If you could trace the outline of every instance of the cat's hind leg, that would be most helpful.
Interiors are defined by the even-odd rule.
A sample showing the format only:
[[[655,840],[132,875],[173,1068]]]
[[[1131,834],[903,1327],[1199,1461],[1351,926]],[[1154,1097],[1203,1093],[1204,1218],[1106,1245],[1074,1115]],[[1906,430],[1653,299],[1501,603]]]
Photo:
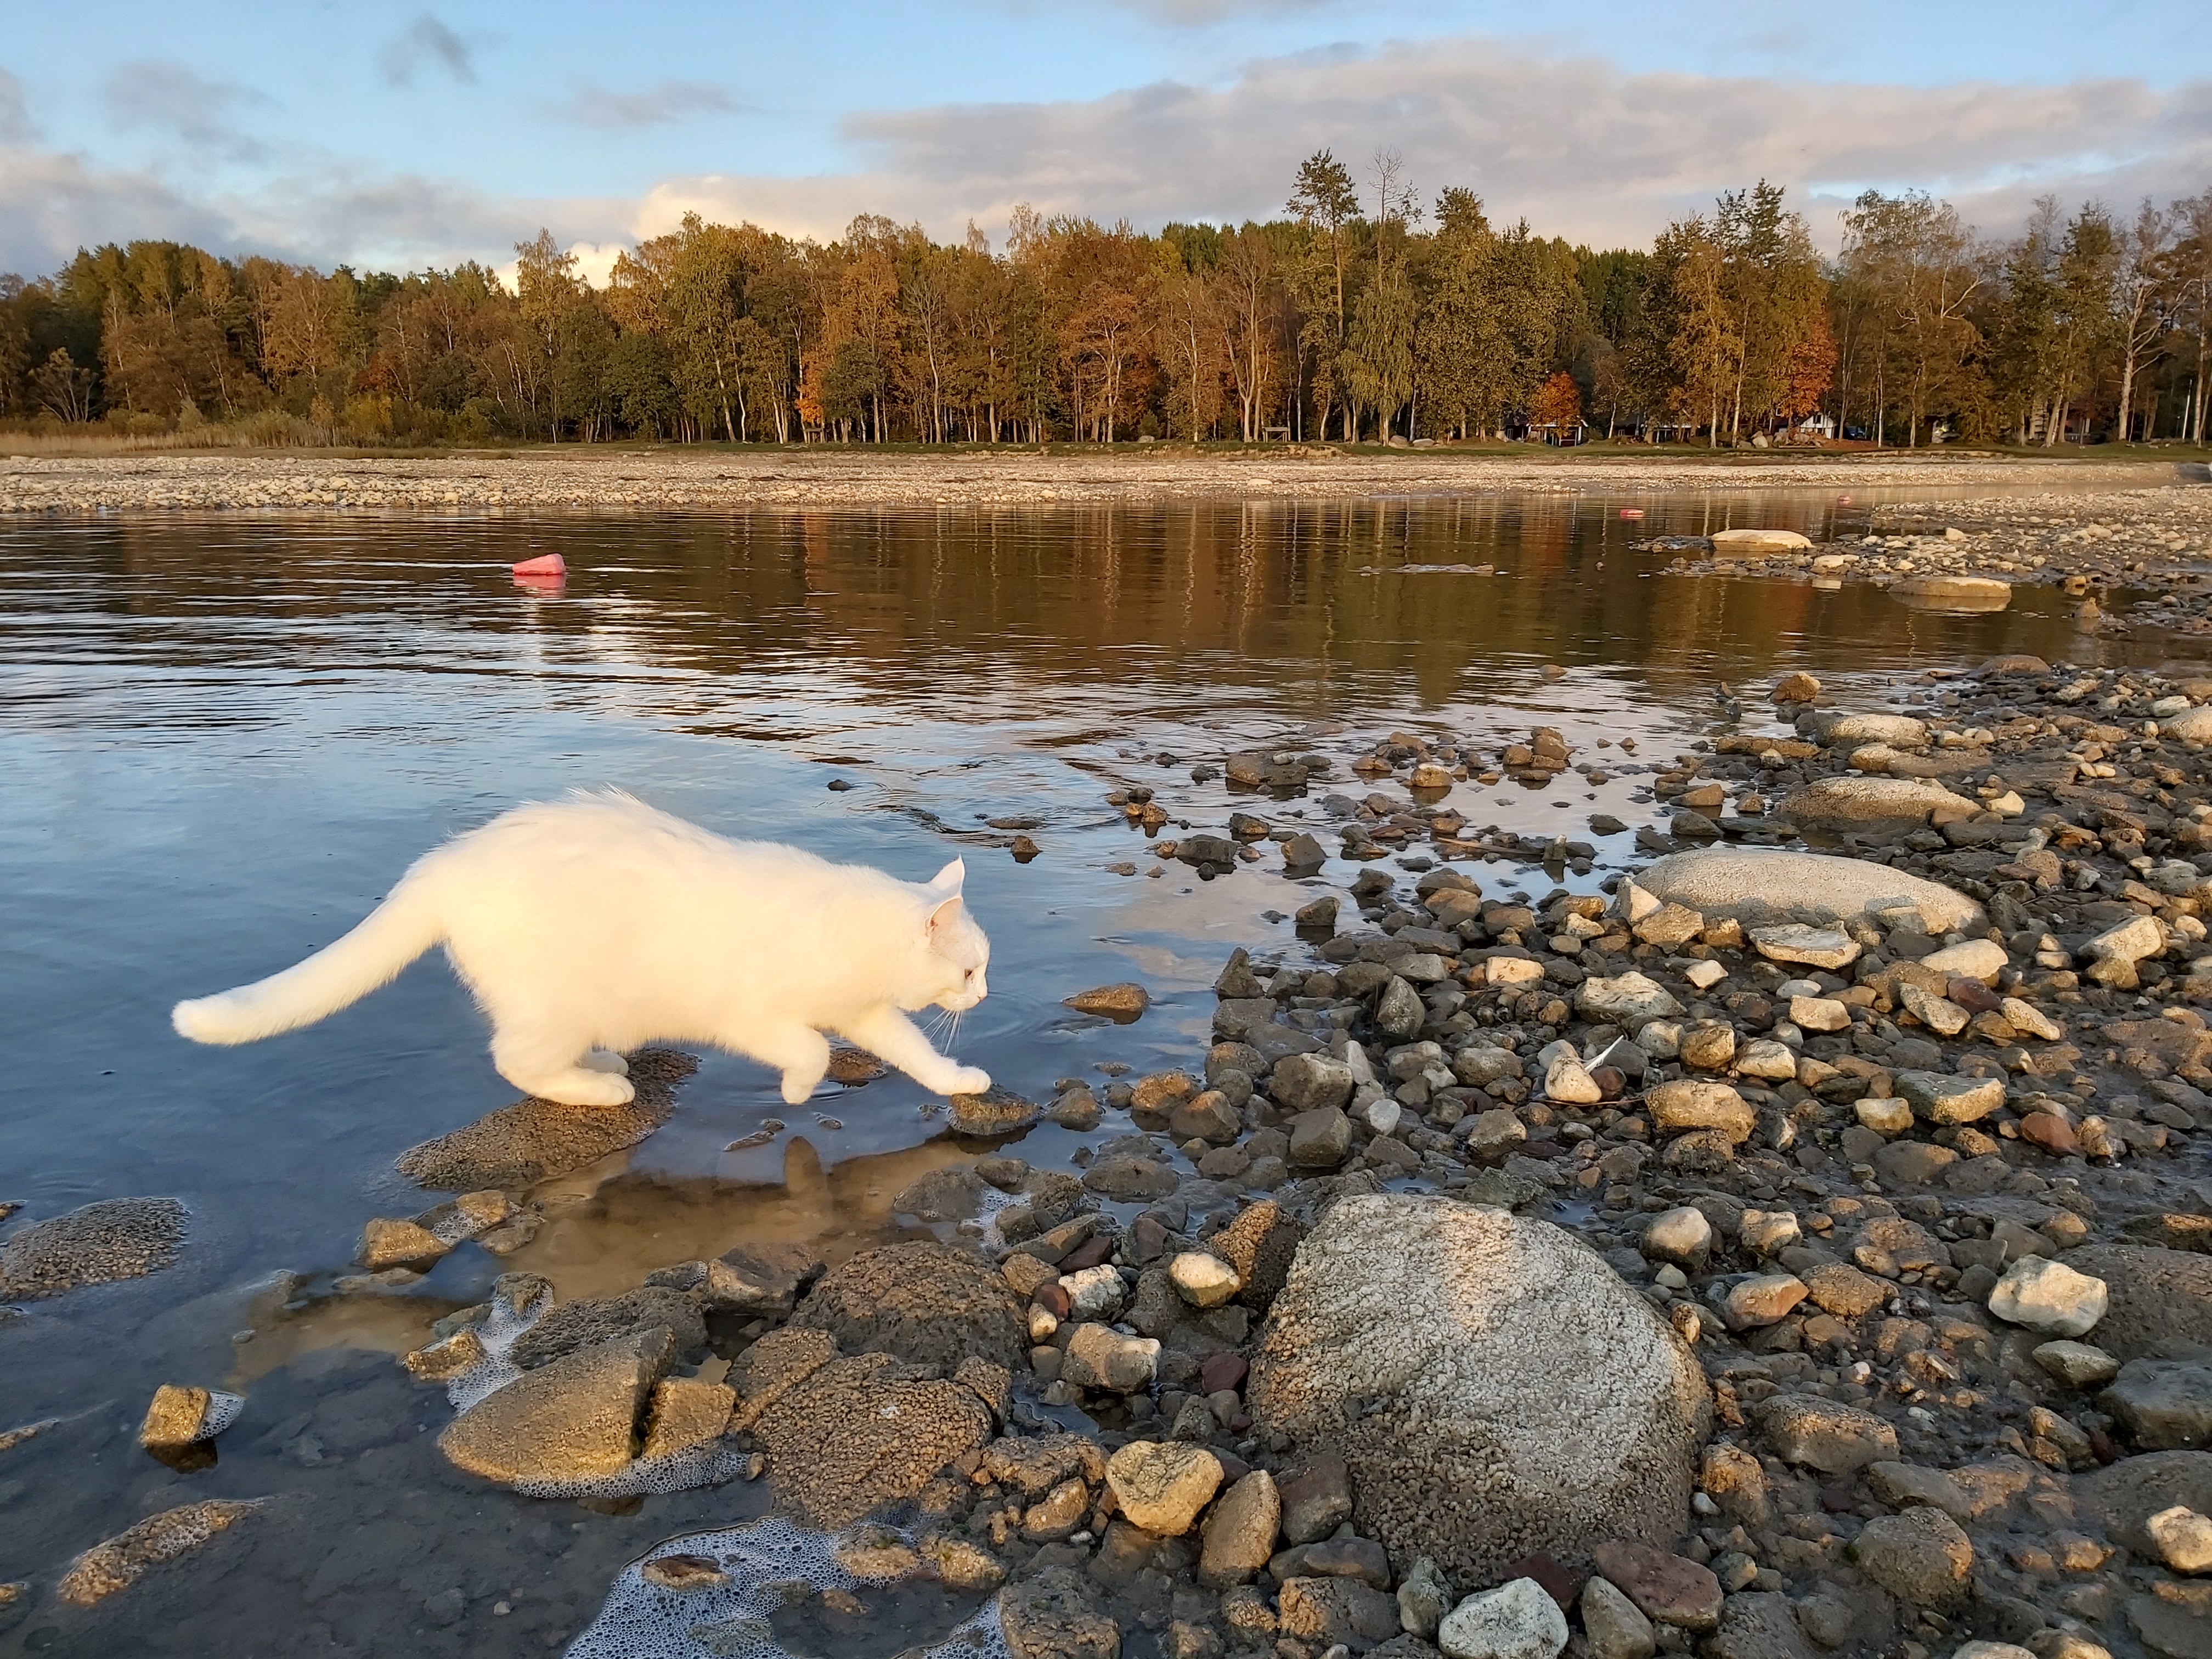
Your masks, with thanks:
[[[629,1103],[635,1093],[629,1078],[591,1066],[586,1046],[574,1037],[539,1028],[502,1026],[495,1032],[491,1051],[496,1070],[507,1081],[527,1094],[567,1105],[616,1107]]]
[[[781,1072],[781,1097],[787,1104],[798,1105],[807,1100],[826,1076],[830,1055],[830,1043],[819,1030],[796,1024],[767,1030],[748,1030],[741,1042],[731,1041],[726,1045]]]
[[[629,1067],[626,1059],[617,1052],[594,1047],[586,1052],[580,1063],[587,1069],[618,1076],[627,1076]]]
[[[981,1093],[991,1086],[988,1073],[939,1054],[927,1037],[905,1013],[887,1006],[870,1011],[841,1029],[843,1036],[905,1073],[932,1091],[947,1096]]]

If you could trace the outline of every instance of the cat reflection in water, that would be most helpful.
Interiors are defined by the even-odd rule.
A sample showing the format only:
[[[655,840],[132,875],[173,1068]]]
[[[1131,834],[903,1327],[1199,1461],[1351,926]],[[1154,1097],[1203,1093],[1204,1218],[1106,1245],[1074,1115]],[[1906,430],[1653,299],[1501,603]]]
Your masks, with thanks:
[[[654,1039],[712,1044],[778,1069],[786,1103],[803,1103],[824,1078],[831,1050],[823,1031],[836,1032],[944,1095],[981,1092],[988,1074],[940,1054],[908,1015],[931,1006],[960,1013],[985,999],[989,942],[962,901],[963,865],[957,859],[922,885],[775,843],[729,841],[614,791],[520,807],[418,859],[382,903],[349,933],[291,968],[252,984],[175,1006],[177,1031],[204,1044],[242,1044],[315,1023],[382,986],[438,944],[493,1024],[491,1054],[501,1076],[528,1094],[571,1105],[620,1106],[634,1098],[622,1052]]]

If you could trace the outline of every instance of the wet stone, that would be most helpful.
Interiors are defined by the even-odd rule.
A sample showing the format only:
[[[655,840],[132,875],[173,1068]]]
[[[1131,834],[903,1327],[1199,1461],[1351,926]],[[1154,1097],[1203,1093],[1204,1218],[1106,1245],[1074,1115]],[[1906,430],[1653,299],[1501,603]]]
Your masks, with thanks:
[[[1064,1000],[1066,1006],[1079,1012],[1102,1016],[1124,1024],[1139,1018],[1150,1007],[1150,994],[1140,985],[1132,982],[1119,982],[1082,992]]]
[[[1923,1506],[1869,1522],[1849,1548],[1851,1559],[1869,1578],[1911,1606],[1939,1608],[1956,1604],[1966,1597],[1974,1559],[1973,1545],[1956,1522],[1937,1508]]]
[[[991,1411],[972,1389],[953,1382],[917,1376],[892,1356],[878,1352],[833,1360],[808,1372],[761,1414],[750,1431],[769,1453],[769,1474],[777,1499],[812,1527],[838,1528],[918,1496],[941,1469],[990,1443],[994,1427]]]
[[[57,1584],[58,1599],[72,1607],[90,1607],[131,1586],[153,1568],[179,1559],[240,1522],[262,1507],[265,1500],[210,1499],[163,1510],[140,1522],[75,1558]]]
[[[463,1412],[439,1437],[439,1448],[459,1468],[501,1485],[551,1486],[600,1480],[622,1471],[631,1462],[635,1426],[645,1401],[670,1362],[672,1342],[665,1331],[653,1330],[568,1352],[502,1387]]]
[[[1645,1616],[1654,1621],[1695,1632],[1711,1632],[1718,1625],[1723,1594],[1719,1582],[1711,1570],[1699,1564],[1633,1540],[1617,1540],[1600,1544],[1592,1553],[1596,1570],[1624,1593]]]
[[[1054,1565],[999,1592],[1000,1620],[1012,1659],[1120,1659],[1121,1634],[1116,1622],[1099,1611],[1084,1580],[1069,1567]]]
[[[996,1085],[980,1095],[951,1096],[947,1105],[947,1125],[955,1133],[979,1139],[1000,1139],[1028,1130],[1043,1117],[1043,1107],[1011,1091]]]
[[[2133,1359],[2124,1365],[2100,1397],[2100,1403],[2143,1449],[2152,1450],[2212,1448],[2212,1361]]]
[[[1395,1598],[1356,1580],[1330,1577],[1288,1579],[1278,1590],[1279,1626],[1283,1636],[1328,1647],[1342,1644],[1364,1651],[1400,1633],[1401,1623]]]
[[[690,1295],[665,1288],[648,1286],[613,1297],[582,1300],[554,1306],[516,1340],[510,1352],[514,1364],[526,1371],[544,1366],[567,1354],[623,1337],[659,1332],[666,1334],[675,1354],[696,1352],[706,1346],[706,1333],[698,1303]]]
[[[185,1236],[187,1211],[180,1202],[167,1198],[129,1198],[100,1200],[18,1231],[0,1245],[0,1299],[29,1301],[55,1296],[82,1287],[145,1277],[170,1265],[180,1253]]]
[[[462,1129],[420,1145],[402,1154],[396,1165],[401,1173],[427,1188],[459,1192],[525,1188],[576,1170],[645,1139],[673,1115],[676,1089],[696,1070],[697,1061],[689,1055],[665,1049],[644,1049],[627,1055],[635,1098],[623,1107],[574,1107],[529,1097],[497,1109]]]
[[[1759,1428],[1768,1443],[1784,1461],[1832,1474],[1848,1474],[1871,1463],[1895,1458],[1899,1443],[1895,1429],[1887,1423],[1863,1408],[1813,1395],[1778,1395],[1755,1408]]]

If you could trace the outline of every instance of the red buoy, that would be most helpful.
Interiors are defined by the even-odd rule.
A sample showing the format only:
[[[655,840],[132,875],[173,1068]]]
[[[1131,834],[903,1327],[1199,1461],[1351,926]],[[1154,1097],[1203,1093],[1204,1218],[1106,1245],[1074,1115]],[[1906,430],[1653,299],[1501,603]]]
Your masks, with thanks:
[[[1621,520],[1642,520],[1645,515],[1644,508],[1626,507],[1620,510],[1619,515]]]
[[[553,553],[523,561],[512,565],[513,574],[520,577],[543,576],[561,577],[566,574],[565,562],[560,554]]]

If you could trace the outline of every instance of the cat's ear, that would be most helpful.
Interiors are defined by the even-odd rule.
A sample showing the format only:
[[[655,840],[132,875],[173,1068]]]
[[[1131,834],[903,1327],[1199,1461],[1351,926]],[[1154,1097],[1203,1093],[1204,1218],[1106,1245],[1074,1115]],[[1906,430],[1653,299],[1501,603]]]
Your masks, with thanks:
[[[944,940],[958,919],[963,903],[961,896],[956,892],[935,905],[930,909],[925,928],[926,933],[933,945]]]
[[[927,884],[933,890],[958,894],[962,890],[964,878],[964,860],[957,857],[939,872]]]

